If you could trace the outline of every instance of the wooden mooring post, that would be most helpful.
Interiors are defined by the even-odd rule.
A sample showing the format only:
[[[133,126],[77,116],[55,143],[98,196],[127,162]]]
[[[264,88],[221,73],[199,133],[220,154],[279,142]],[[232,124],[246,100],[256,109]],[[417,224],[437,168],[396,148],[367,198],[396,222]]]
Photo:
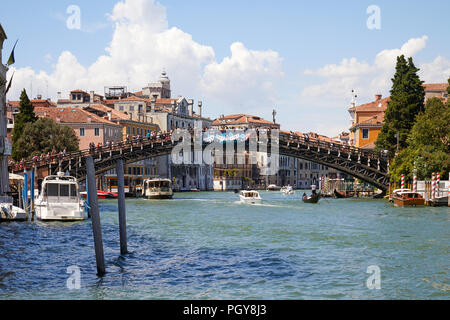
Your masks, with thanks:
[[[120,244],[120,251],[122,256],[128,253],[127,246],[127,241],[126,218],[126,209],[125,200],[124,177],[124,171],[123,160],[119,159],[116,164],[116,168],[118,181],[118,208],[119,222]]]
[[[103,276],[105,273],[105,263],[103,246],[102,237],[101,224],[99,212],[97,192],[95,173],[94,161],[91,155],[86,159],[87,177],[87,181],[89,197],[89,203],[91,214],[91,218],[93,231],[94,243],[98,275],[99,276]]]

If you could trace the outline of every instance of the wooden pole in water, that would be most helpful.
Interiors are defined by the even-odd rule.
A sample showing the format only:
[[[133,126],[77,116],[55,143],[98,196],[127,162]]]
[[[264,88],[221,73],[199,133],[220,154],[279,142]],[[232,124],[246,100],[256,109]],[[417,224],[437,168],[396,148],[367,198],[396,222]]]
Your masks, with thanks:
[[[121,255],[128,253],[127,246],[127,241],[126,218],[126,209],[125,200],[124,177],[124,171],[123,160],[119,159],[116,164],[116,168],[118,181],[118,203],[119,225],[120,243],[120,247]]]
[[[92,156],[88,156],[86,160],[87,174],[87,182],[89,190],[89,196],[92,226],[93,230],[94,242],[98,275],[99,276],[103,276],[105,273],[105,266],[103,246],[102,237],[101,224],[99,212],[96,183],[94,163]]]
[[[34,221],[34,214],[35,216],[34,207],[34,197],[35,173],[35,168],[33,168],[30,173],[30,191],[31,211],[31,221]]]

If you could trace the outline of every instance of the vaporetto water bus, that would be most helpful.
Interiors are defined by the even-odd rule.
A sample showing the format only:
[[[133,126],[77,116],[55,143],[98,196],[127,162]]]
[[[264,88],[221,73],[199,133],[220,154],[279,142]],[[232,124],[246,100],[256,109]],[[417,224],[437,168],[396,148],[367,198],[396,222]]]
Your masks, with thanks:
[[[57,175],[47,176],[42,183],[41,191],[35,202],[36,217],[40,220],[49,221],[79,221],[85,219],[85,204],[80,195],[78,183],[76,178],[69,176],[65,176],[63,172],[59,172]]]
[[[144,181],[144,187],[143,194],[144,198],[151,199],[173,199],[173,193],[171,180],[167,179],[148,179]]]

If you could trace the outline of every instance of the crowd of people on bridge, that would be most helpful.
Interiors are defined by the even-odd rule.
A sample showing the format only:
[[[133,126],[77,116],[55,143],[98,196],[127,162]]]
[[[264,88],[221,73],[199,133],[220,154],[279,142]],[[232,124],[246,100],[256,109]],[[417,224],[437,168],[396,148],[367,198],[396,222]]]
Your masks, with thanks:
[[[108,141],[104,144],[91,142],[88,150],[73,152],[68,154],[65,149],[59,152],[55,150],[46,154],[34,155],[30,161],[22,158],[19,162],[9,161],[9,166],[15,171],[21,171],[27,168],[36,167],[57,163],[88,153],[93,154],[119,150],[131,146],[140,146],[147,143],[172,141],[174,129],[167,131],[156,131],[148,132],[144,137],[140,135],[134,136],[127,135],[123,141]],[[341,142],[329,142],[307,134],[300,135],[290,131],[289,134],[281,132],[279,136],[282,140],[287,141],[291,144],[307,145],[309,147],[322,148],[341,153],[362,155],[369,159],[374,159],[378,158],[387,159],[387,153],[382,152],[378,154],[372,151],[359,149]],[[266,137],[271,138],[272,129],[268,128],[255,128],[257,138]],[[203,128],[201,132],[206,133],[210,131],[217,131],[209,128]],[[188,128],[187,130],[192,137],[194,134],[194,128]],[[227,131],[223,129],[218,131],[224,132]],[[175,130],[184,130],[182,128]],[[245,132],[249,130],[242,130]]]

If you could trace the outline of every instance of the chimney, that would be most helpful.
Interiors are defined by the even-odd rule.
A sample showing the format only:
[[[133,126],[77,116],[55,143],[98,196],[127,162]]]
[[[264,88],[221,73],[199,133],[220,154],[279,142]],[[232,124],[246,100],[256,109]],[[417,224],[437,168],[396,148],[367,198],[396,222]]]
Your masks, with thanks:
[[[376,94],[375,97],[376,97],[376,101],[378,101],[382,99],[382,94]]]
[[[87,119],[87,123],[92,123],[92,119],[91,115],[88,115]]]
[[[151,100],[151,112],[155,112],[156,110],[156,98],[154,95],[153,98]]]
[[[193,99],[189,99],[188,102],[188,112],[190,117],[194,116],[193,115],[193,107],[194,101]]]
[[[112,121],[112,111],[108,111],[107,114],[109,122],[110,121]]]
[[[41,100],[42,99],[42,95],[38,94],[37,96],[37,100]]]
[[[62,98],[61,92],[57,92],[57,99],[59,100],[63,99]]]
[[[200,119],[202,116],[202,101],[199,101],[198,104],[198,112]]]
[[[95,92],[94,91],[90,91],[90,103],[94,103],[94,98]]]

